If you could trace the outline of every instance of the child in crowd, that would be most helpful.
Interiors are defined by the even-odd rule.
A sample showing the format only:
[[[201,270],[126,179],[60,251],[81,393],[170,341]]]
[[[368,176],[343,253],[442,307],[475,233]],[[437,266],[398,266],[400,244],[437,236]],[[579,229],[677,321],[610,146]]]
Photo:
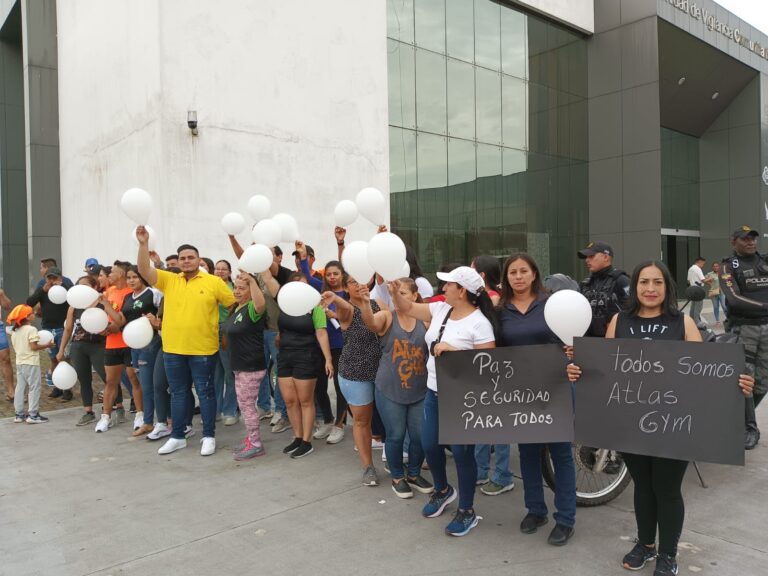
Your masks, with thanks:
[[[32,424],[48,422],[48,418],[39,413],[39,405],[41,382],[41,374],[39,352],[56,346],[53,341],[45,345],[39,344],[39,337],[38,330],[31,323],[34,318],[34,312],[31,306],[25,305],[17,305],[10,313],[7,319],[7,323],[12,329],[11,338],[16,360],[17,381],[14,398],[15,416],[14,423],[26,422]],[[28,388],[28,396],[29,413],[25,417],[24,408],[24,392]]]

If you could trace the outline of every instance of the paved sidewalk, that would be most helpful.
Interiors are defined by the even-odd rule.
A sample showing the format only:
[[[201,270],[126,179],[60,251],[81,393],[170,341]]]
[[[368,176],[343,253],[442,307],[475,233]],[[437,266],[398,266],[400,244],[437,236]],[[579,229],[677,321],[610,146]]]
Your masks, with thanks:
[[[554,548],[545,543],[551,524],[533,536],[522,535],[517,528],[524,514],[521,481],[513,492],[492,498],[477,492],[476,509],[485,519],[465,538],[450,538],[442,532],[456,508],[454,504],[442,518],[428,520],[419,516],[426,497],[419,495],[407,502],[396,498],[380,465],[383,486],[364,488],[351,434],[335,447],[317,441],[315,453],[297,462],[281,454],[291,435],[265,432],[267,456],[236,464],[229,452],[243,434],[242,425],[218,428],[218,453],[206,458],[199,456],[199,417],[194,418],[198,432],[186,449],[164,458],[155,454],[159,444],[130,438],[130,424],[123,424],[102,435],[74,425],[78,409],[53,412],[49,424],[17,425],[2,419],[0,425],[0,575],[199,575],[206,574],[335,575],[356,574],[567,575],[571,576],[625,574],[618,563],[634,535],[631,488],[610,505],[578,511],[576,533],[568,547]],[[692,467],[686,477],[687,520],[681,543],[681,574],[752,575],[763,574],[768,561],[766,481],[768,477],[768,438],[747,456],[746,468],[702,464],[701,469],[710,488],[701,488]],[[761,410],[762,427],[768,431],[768,411]],[[512,469],[519,473],[518,458],[513,458]]]

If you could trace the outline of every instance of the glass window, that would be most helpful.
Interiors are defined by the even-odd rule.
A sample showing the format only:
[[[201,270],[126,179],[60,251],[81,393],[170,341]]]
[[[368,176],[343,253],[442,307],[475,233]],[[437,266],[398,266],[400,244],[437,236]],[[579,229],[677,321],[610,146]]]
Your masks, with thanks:
[[[447,55],[472,63],[474,59],[474,23],[473,4],[471,0],[446,0]]]
[[[510,9],[503,9],[501,17],[501,46],[502,72],[521,78],[527,78],[527,68],[528,60],[527,53],[528,43],[526,25],[526,15]]]
[[[415,0],[415,38],[417,46],[441,53],[445,53],[446,36],[445,17],[445,0]]]
[[[446,57],[417,48],[416,53],[416,91],[417,113],[417,125],[418,129],[442,134],[446,134]]]
[[[448,59],[447,66],[447,94],[448,134],[452,136],[474,140],[475,136],[475,100],[474,69],[472,65]]]
[[[476,129],[478,141],[495,144],[501,144],[501,129],[502,125],[501,116],[501,75],[497,72],[476,68],[476,73],[477,125]]]
[[[502,161],[503,175],[507,176],[527,171],[527,155],[525,151],[506,148],[504,148],[502,154]]]
[[[446,137],[423,133],[419,133],[417,137],[418,182],[418,186],[420,190],[438,187],[443,187],[447,185],[447,146]]]
[[[475,0],[475,60],[478,65],[495,70],[499,70],[501,65],[501,9],[500,5],[490,0]]]
[[[527,121],[528,115],[526,82],[512,76],[502,75],[502,95],[503,99],[502,106],[503,120],[502,124],[503,134],[503,144],[508,147],[527,149]]]
[[[477,207],[476,198],[476,156],[475,143],[470,141],[455,139],[448,139],[448,163],[449,169],[448,176],[449,190],[448,195],[450,228],[459,232],[466,231],[474,232]],[[462,257],[458,260],[464,261],[463,253],[454,255]]]
[[[412,46],[388,39],[388,66],[389,124],[410,128],[416,128],[416,108],[415,99],[416,95],[415,78],[415,52]]]
[[[417,189],[416,168],[416,132],[399,128],[389,127],[390,181],[390,192],[394,194]]]
[[[477,208],[478,228],[499,228],[492,236],[481,234],[481,242],[490,242],[491,236],[500,242],[501,236],[501,226],[503,225],[502,212],[499,208],[503,202],[502,157],[502,149],[496,146],[477,144]],[[489,245],[485,245],[485,252],[489,249]]]
[[[413,0],[387,0],[387,31],[388,37],[412,44],[414,43],[414,11]]]

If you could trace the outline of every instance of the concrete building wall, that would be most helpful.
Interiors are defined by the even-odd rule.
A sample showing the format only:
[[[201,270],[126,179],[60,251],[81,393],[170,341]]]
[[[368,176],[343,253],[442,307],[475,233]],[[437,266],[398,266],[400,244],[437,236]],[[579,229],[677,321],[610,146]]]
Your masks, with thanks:
[[[182,242],[195,243],[205,256],[233,258],[219,223],[221,216],[230,210],[244,213],[248,197],[259,192],[271,198],[274,212],[288,212],[296,216],[302,236],[315,247],[319,262],[336,257],[332,212],[339,199],[352,198],[361,187],[372,185],[388,192],[386,16],[384,0],[305,2],[297,0],[233,1],[216,10],[205,0],[127,1],[106,3],[95,0],[81,0],[58,3],[62,214],[65,271],[81,269],[86,256],[108,261],[119,256],[135,259],[135,246],[129,235],[133,225],[117,207],[124,189],[139,185],[154,195],[155,209],[149,222],[158,233],[158,251],[165,255]],[[376,227],[360,221],[349,230],[351,239],[368,239]],[[186,124],[188,109],[197,111],[199,136],[192,136]],[[241,243],[251,242],[246,232],[240,236]]]

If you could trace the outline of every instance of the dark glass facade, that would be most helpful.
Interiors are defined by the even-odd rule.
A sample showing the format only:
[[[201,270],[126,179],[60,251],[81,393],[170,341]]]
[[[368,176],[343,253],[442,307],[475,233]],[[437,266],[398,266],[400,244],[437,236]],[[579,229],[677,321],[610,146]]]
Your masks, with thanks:
[[[575,250],[588,239],[587,50],[585,40],[574,32],[491,0],[388,0],[389,123],[391,228],[416,249],[423,267],[429,274],[445,263],[467,263],[476,254],[490,254],[502,257],[517,251],[527,251],[536,258],[544,273],[555,271],[573,273],[580,268]]]

